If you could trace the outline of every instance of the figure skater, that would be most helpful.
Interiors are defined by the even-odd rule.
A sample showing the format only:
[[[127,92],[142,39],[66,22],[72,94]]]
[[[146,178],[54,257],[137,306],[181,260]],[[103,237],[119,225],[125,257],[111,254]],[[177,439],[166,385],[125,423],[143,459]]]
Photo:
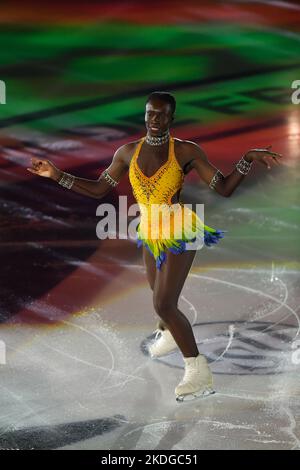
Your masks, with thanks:
[[[188,243],[195,241],[197,234],[202,234],[205,245],[209,246],[218,242],[224,235],[224,231],[206,226],[194,211],[186,210],[180,199],[180,194],[185,175],[194,169],[211,190],[215,190],[220,196],[229,197],[250,171],[253,161],[257,161],[270,169],[272,161],[279,165],[282,155],[270,151],[271,145],[266,148],[248,150],[236,164],[232,172],[225,176],[209,162],[205,153],[199,145],[191,141],[178,139],[170,135],[170,128],[174,119],[176,100],[172,94],[162,91],[152,92],[146,102],[145,115],[146,135],[139,139],[123,145],[116,150],[111,163],[101,174],[97,180],[79,178],[58,169],[51,161],[32,157],[32,167],[27,170],[34,174],[52,179],[62,186],[83,195],[100,199],[108,194],[128,172],[133,193],[140,207],[141,216],[137,231],[137,245],[143,247],[143,258],[150,287],[153,292],[153,306],[160,320],[158,326],[154,343],[148,348],[152,358],[166,354],[178,347],[182,353],[185,367],[183,378],[175,389],[176,401],[182,401],[204,396],[213,392],[213,379],[206,358],[199,352],[191,325],[186,317],[178,308],[178,300],[196,253],[196,249],[187,248]],[[151,218],[151,208],[160,204],[173,220],[168,238],[165,235],[164,219],[154,223]],[[178,219],[174,216],[180,212],[184,216]],[[177,220],[181,220],[180,227],[175,225]]]

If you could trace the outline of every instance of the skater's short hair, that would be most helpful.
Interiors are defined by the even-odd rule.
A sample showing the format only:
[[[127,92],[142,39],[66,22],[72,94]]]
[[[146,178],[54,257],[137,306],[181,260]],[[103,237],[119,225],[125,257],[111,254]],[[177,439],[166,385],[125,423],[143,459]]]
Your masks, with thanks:
[[[174,96],[171,93],[162,91],[155,91],[150,94],[147,99],[146,104],[152,99],[155,98],[157,98],[166,103],[170,104],[170,107],[173,115],[176,109],[176,100]]]

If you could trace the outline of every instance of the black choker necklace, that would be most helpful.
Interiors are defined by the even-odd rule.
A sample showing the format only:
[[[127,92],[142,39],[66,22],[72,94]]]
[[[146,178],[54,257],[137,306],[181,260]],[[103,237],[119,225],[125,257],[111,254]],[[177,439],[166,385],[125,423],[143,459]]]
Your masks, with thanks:
[[[148,144],[156,146],[161,145],[165,143],[169,140],[170,137],[169,130],[162,135],[160,136],[150,136],[147,134],[145,139]]]

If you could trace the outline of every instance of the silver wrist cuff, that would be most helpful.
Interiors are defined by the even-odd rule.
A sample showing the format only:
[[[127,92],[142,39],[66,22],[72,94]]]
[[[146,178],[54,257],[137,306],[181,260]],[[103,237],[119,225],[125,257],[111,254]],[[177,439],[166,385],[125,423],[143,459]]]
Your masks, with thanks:
[[[209,185],[209,188],[214,189],[218,181],[224,178],[224,176],[218,169],[212,178]]]
[[[244,175],[247,175],[251,168],[252,164],[252,162],[248,162],[242,157],[235,165],[238,172]]]
[[[119,183],[112,178],[106,170],[104,170],[101,175],[108,183],[114,187],[118,185]]]
[[[71,189],[74,183],[75,179],[76,178],[72,175],[65,172],[63,172],[61,177],[57,183],[64,187],[68,189]]]

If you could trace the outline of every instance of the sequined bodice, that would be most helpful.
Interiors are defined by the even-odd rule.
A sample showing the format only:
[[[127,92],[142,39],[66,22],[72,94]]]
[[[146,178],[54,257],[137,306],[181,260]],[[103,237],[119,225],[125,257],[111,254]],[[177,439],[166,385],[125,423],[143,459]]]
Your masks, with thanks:
[[[145,137],[141,139],[137,146],[129,166],[129,177],[134,196],[139,206],[141,214],[140,222],[137,227],[137,240],[138,246],[144,245],[149,250],[156,260],[156,267],[160,270],[168,257],[170,252],[174,254],[180,254],[186,251],[186,243],[196,241],[196,235],[203,239],[208,246],[223,237],[223,232],[212,228],[204,224],[197,214],[181,202],[172,204],[172,197],[181,189],[184,179],[184,173],[176,158],[174,150],[174,138],[170,136],[168,158],[152,176],[148,177],[144,174],[138,164],[137,159]],[[156,207],[161,211],[162,217],[154,211]]]
[[[184,178],[184,173],[177,160],[174,151],[174,138],[170,136],[169,144],[168,159],[152,176],[148,177],[141,170],[137,162],[138,156],[143,143],[145,140],[145,136],[138,144],[130,163],[129,173],[129,177],[134,196],[137,202],[145,205],[156,204],[165,204],[172,205],[172,197],[181,189]]]

